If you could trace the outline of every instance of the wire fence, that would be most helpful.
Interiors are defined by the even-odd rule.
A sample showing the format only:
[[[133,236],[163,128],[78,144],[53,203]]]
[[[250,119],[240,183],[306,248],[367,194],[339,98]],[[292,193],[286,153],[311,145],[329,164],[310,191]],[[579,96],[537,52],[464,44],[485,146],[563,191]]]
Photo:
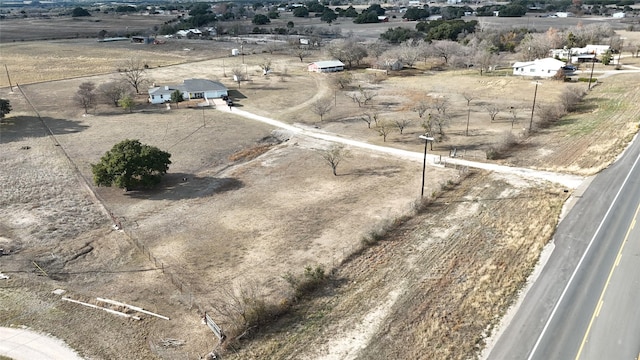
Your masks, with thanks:
[[[143,254],[148,258],[149,262],[153,263],[156,269],[160,270],[183,295],[188,299],[187,304],[190,308],[195,306],[199,314],[204,316],[205,312],[203,306],[195,300],[194,293],[178,275],[169,269],[163,262],[153,255],[149,247],[134,235],[130,227],[123,225],[123,219],[118,218],[106,205],[105,200],[94,189],[89,181],[83,174],[64,148],[59,142],[52,130],[46,123],[27,95],[17,83],[16,87],[34,112],[42,125],[47,130],[47,135],[54,144],[57,149],[62,153],[80,182],[85,188],[95,204],[99,206],[110,219],[114,229],[122,232],[138,249]]]

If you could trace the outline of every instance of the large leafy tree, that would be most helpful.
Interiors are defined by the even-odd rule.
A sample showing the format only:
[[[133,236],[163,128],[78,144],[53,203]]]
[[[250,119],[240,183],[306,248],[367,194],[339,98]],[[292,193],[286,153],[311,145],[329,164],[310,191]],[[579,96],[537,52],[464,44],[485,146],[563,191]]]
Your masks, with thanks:
[[[94,181],[97,186],[104,186],[109,187],[113,185],[126,190],[142,188],[151,188],[159,184],[163,175],[167,172],[168,168],[171,163],[170,159],[171,155],[167,152],[162,151],[156,147],[143,144],[138,140],[131,140],[127,139],[117,144],[102,157],[99,163],[91,165],[93,174]]]
[[[10,101],[5,99],[0,99],[0,119],[4,118],[6,114],[11,113],[9,112],[13,109],[12,108],[10,104]]]
[[[81,7],[77,7],[73,9],[71,17],[84,17],[91,16],[91,14],[85,9]]]

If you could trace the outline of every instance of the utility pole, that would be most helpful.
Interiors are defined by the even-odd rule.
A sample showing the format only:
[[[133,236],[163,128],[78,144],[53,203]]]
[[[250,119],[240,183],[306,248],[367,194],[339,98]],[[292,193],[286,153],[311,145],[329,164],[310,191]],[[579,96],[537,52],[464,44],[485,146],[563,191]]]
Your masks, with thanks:
[[[532,126],[534,114],[536,98],[537,94],[537,89],[539,84],[536,80],[535,85],[534,95],[532,108],[531,115],[529,130],[529,134],[531,134],[532,130]]]
[[[6,64],[4,64],[8,80],[10,87],[10,91],[13,92],[13,89],[9,74],[8,69]]]
[[[424,195],[425,176],[426,168],[426,163],[427,145],[429,141],[433,141],[434,139],[433,137],[429,137],[428,134],[424,134],[426,135],[420,135],[419,138],[425,140],[423,165],[422,176],[421,199]]]
[[[592,60],[592,66],[590,74],[588,86],[588,90],[592,89],[591,88],[591,85],[593,74],[595,63],[596,61],[595,54],[594,57]]]

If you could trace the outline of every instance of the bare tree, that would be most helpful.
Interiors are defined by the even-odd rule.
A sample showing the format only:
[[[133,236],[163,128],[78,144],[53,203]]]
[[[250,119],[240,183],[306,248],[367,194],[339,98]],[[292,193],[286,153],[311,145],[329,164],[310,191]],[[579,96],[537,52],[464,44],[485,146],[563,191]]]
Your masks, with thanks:
[[[419,118],[422,118],[425,113],[430,109],[430,104],[425,100],[420,100],[413,106],[411,110],[417,112]]]
[[[328,53],[333,57],[343,62],[347,63],[347,67],[351,68],[354,63],[359,64],[367,55],[367,48],[361,44],[354,38],[351,37],[346,39],[331,42],[327,48]]]
[[[432,107],[439,113],[437,114],[446,115],[446,112],[450,105],[448,97],[444,96],[440,97],[437,97],[432,100]]]
[[[233,78],[235,82],[237,82],[239,89],[241,85],[241,81],[245,80],[244,79],[244,73],[242,68],[238,67],[234,67],[232,70]]]
[[[311,104],[311,111],[315,114],[319,116],[321,121],[323,120],[323,116],[329,113],[332,109],[333,108],[331,99],[320,99]]]
[[[493,53],[485,49],[481,49],[476,52],[474,56],[474,67],[480,72],[480,76],[482,76],[484,72],[489,70],[494,62],[496,57]]]
[[[386,43],[383,42],[379,40],[376,41],[372,43],[369,43],[366,45],[369,53],[369,55],[374,56],[376,60],[385,52],[387,47]]]
[[[328,163],[332,170],[334,176],[337,176],[337,168],[340,163],[346,158],[350,157],[350,152],[346,149],[345,149],[343,145],[334,144],[328,149],[321,152],[322,158]]]
[[[403,135],[403,131],[411,122],[411,120],[403,118],[401,118],[394,120],[394,121],[395,126],[397,127],[401,135],[402,133]]]
[[[126,82],[132,86],[137,94],[141,93],[140,92],[140,88],[148,81],[146,78],[146,71],[148,67],[144,62],[139,59],[135,58],[129,58],[123,65],[121,69],[121,74]]]
[[[299,47],[295,47],[291,49],[290,52],[293,56],[299,58],[301,62],[303,62],[305,58],[311,55],[311,52],[308,50],[304,48]]]
[[[449,40],[438,40],[440,41],[435,41],[431,44],[430,49],[431,54],[436,57],[442,57],[446,64],[448,64],[449,59],[453,56],[458,54],[461,52],[462,46],[457,42]]]
[[[359,92],[351,92],[344,95],[348,97],[354,102],[358,104],[358,107],[362,107],[362,106],[364,103],[364,99],[363,95]]]
[[[440,113],[433,116],[432,115],[432,120],[437,130],[437,134],[439,135],[441,141],[444,138],[445,136],[444,128],[447,127],[450,121],[450,117],[444,113]]]
[[[379,121],[375,127],[374,129],[378,132],[379,135],[383,137],[383,142],[386,142],[387,137],[391,132],[394,127],[394,126],[391,122],[387,121]]]
[[[420,46],[421,42],[413,39],[409,39],[401,44],[397,50],[398,57],[402,60],[403,64],[405,64],[409,67],[413,67],[413,65],[417,62],[421,55],[421,51],[422,51]]]
[[[270,58],[266,58],[266,57],[262,59],[258,65],[262,69],[263,73],[263,75],[268,75],[269,73],[272,69],[272,62]]]
[[[128,85],[122,81],[110,81],[102,84],[97,88],[97,92],[100,99],[106,103],[110,104],[116,107],[118,106],[118,102],[123,96],[127,94],[127,89]]]
[[[377,125],[378,121],[379,113],[375,111],[366,111],[368,112],[364,112],[361,116],[360,119],[367,123],[369,130],[371,127],[372,122],[373,124]]]
[[[433,136],[434,134],[433,123],[433,118],[432,114],[429,113],[428,115],[423,121],[421,125],[428,137],[429,136]],[[430,145],[431,150],[433,150],[433,140],[432,142],[431,140]]]
[[[360,93],[362,94],[363,104],[366,105],[371,101],[378,95],[377,92],[372,91],[368,90],[360,89]]]
[[[551,48],[549,40],[545,34],[534,33],[526,34],[520,43],[519,48],[519,52],[525,61],[541,58],[543,58],[547,56]]]
[[[282,47],[279,43],[275,42],[270,42],[266,44],[265,49],[265,50],[271,54],[273,54],[273,53],[281,50],[282,48]]]
[[[90,108],[95,105],[96,101],[95,84],[92,82],[84,82],[80,84],[80,85],[74,97],[75,102],[84,109],[84,113],[87,114],[89,109]]]
[[[344,89],[350,86],[353,81],[353,77],[350,73],[346,72],[338,75],[332,78],[334,83],[338,88],[343,89]]]
[[[489,105],[485,107],[485,109],[488,113],[490,115],[491,121],[492,122],[494,121],[497,115],[500,111],[500,110],[497,105]]]

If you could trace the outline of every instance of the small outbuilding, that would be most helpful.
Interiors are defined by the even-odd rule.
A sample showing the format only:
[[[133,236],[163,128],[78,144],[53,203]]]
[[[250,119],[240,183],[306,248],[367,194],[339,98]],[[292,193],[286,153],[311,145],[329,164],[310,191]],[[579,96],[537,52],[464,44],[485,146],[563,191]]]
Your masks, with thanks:
[[[222,83],[206,79],[185,79],[181,85],[173,85],[157,86],[153,87],[148,90],[149,96],[149,101],[154,104],[160,104],[172,101],[171,100],[171,94],[177,90],[181,92],[185,100],[191,100],[202,99],[206,101],[215,98],[221,98],[224,96],[228,96],[228,90]]]
[[[308,65],[308,71],[321,73],[332,72],[338,72],[344,70],[344,65],[341,61],[335,60],[330,60],[326,61],[320,61],[312,63]]]

